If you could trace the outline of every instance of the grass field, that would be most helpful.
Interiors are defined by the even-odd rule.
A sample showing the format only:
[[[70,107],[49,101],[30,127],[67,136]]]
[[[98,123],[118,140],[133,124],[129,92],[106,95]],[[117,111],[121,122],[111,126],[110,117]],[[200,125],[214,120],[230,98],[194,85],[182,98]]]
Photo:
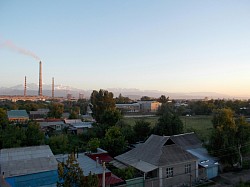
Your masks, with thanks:
[[[181,119],[183,123],[184,127],[184,132],[186,132],[195,131],[200,138],[204,140],[206,140],[209,138],[209,134],[210,134],[213,127],[213,125],[211,121],[212,120],[212,116],[205,116],[201,115],[203,116],[182,116]]]
[[[211,120],[212,120],[212,116],[181,116],[181,119],[183,123],[184,127],[184,132],[188,132],[195,131],[200,138],[205,141],[206,140],[207,140],[211,131],[213,127]],[[142,120],[142,119],[148,122],[150,122],[152,128],[153,127],[154,127],[158,120],[158,116],[154,116],[150,117],[131,117],[127,118],[127,117],[123,119],[124,122],[129,124],[133,126],[134,125],[135,125],[136,120]]]

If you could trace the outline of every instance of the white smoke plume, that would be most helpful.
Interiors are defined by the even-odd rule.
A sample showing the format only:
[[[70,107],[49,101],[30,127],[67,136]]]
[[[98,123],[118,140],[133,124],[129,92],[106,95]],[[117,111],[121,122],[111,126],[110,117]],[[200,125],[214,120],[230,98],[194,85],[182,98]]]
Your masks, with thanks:
[[[7,48],[13,51],[15,51],[25,55],[30,56],[36,59],[36,60],[40,60],[40,58],[34,53],[30,51],[17,46],[13,43],[10,41],[5,41],[5,42],[1,44],[1,47]]]

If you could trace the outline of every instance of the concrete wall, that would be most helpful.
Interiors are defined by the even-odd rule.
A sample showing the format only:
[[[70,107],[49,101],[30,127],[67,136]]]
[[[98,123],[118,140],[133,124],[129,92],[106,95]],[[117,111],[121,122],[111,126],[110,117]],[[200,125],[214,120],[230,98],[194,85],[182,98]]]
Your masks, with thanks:
[[[189,162],[191,165],[191,173],[189,173],[185,174],[185,165],[188,163],[183,163],[181,164],[164,167],[162,169],[162,180],[163,186],[171,186],[179,184],[189,184],[190,182],[190,174],[192,175],[191,180],[194,181],[196,180],[198,176],[196,176],[196,170],[197,170],[196,166],[196,162],[194,160],[193,162]],[[170,167],[173,167],[173,177],[171,177],[167,178],[166,169]]]

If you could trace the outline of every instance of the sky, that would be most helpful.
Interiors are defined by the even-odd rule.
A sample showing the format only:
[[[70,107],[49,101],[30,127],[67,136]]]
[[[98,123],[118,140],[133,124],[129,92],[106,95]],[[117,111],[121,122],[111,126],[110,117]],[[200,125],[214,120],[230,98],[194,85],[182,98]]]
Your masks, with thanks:
[[[38,83],[39,59],[43,62],[43,82],[50,85],[54,76],[56,84],[60,84],[86,90],[114,88],[135,88],[143,90],[158,90],[168,92],[216,92],[233,96],[250,96],[250,0],[164,0],[160,1],[144,0],[50,0],[37,1],[29,0],[0,0],[0,87],[9,87],[24,83],[24,77],[27,76],[27,83]]]

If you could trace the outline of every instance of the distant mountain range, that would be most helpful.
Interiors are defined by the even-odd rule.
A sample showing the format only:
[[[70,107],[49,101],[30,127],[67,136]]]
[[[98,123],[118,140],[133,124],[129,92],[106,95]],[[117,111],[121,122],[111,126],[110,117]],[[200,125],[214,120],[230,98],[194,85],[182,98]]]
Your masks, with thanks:
[[[231,96],[223,94],[212,92],[202,92],[180,93],[173,93],[155,90],[142,90],[136,89],[130,88],[132,89],[118,88],[107,88],[106,90],[113,92],[115,97],[117,97],[120,93],[124,96],[126,96],[134,100],[139,99],[143,96],[147,96],[157,98],[163,95],[172,99],[204,99],[205,97],[210,98],[216,99],[219,98],[226,98],[224,99],[232,98]],[[93,90],[84,90],[75,88],[68,86],[59,85],[55,85],[55,96],[58,97],[66,97],[68,93],[73,95],[71,96],[78,98],[80,93],[84,95],[84,97],[89,98]],[[23,95],[24,93],[24,85],[15,85],[17,86],[9,87],[0,87],[0,95]],[[27,95],[37,95],[38,93],[38,85],[33,83],[29,84],[27,84]],[[46,85],[45,83],[43,86],[43,95],[50,96],[52,95],[52,89],[51,85]]]

